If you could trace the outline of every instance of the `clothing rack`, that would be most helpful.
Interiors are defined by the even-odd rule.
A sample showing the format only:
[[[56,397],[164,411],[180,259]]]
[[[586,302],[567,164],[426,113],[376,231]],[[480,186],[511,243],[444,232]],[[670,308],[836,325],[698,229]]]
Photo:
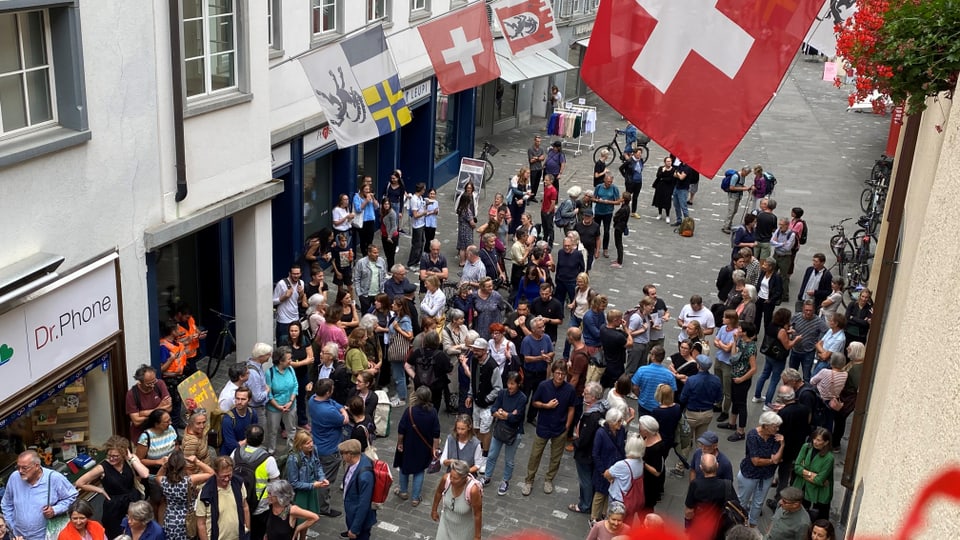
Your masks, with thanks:
[[[591,150],[595,147],[594,139],[596,119],[596,107],[569,103],[561,112],[566,113],[573,113],[580,117],[582,125],[579,134],[576,138],[561,137],[562,143],[565,147],[575,148],[574,155],[577,156],[581,154],[583,147]],[[589,133],[589,142],[584,141],[583,137],[585,133]],[[592,122],[587,120],[592,118]]]

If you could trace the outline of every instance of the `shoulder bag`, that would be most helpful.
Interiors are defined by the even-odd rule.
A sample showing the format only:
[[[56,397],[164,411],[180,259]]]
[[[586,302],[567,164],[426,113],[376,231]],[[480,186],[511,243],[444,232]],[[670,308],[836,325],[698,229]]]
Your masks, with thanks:
[[[410,419],[411,425],[418,436],[428,449],[433,449],[433,446],[423,435],[415,423],[412,413],[412,408],[408,408],[408,415]],[[435,456],[429,465],[426,471],[427,473],[432,474],[439,472],[441,468],[439,456],[438,457],[434,451]]]
[[[780,361],[785,360],[790,352],[783,345],[778,336],[779,332],[779,328],[775,334],[766,334],[763,340],[760,348],[760,352],[765,355]]]
[[[45,527],[45,532],[46,540],[57,540],[61,531],[66,528],[70,521],[69,514],[65,512],[46,520]],[[51,493],[52,477],[49,476],[53,471],[48,470],[47,489],[47,506],[54,506],[50,503],[55,501],[51,501]]]

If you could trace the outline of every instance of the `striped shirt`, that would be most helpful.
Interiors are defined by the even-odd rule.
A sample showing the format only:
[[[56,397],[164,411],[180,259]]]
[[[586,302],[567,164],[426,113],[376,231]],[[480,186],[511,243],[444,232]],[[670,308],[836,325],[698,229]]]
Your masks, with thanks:
[[[820,318],[815,316],[808,320],[804,318],[802,313],[797,313],[792,317],[791,322],[795,334],[803,336],[801,341],[794,346],[793,351],[800,353],[808,353],[814,351],[817,343],[828,329],[826,323]]]

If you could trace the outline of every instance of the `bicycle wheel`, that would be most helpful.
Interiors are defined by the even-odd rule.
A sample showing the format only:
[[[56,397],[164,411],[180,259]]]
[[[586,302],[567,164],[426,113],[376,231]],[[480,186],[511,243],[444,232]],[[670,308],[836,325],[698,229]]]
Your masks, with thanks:
[[[859,229],[854,233],[852,241],[854,248],[854,255],[857,249],[864,249],[866,254],[865,258],[872,257],[874,246],[874,237],[872,232],[870,233],[864,229]],[[868,239],[864,241],[866,235]],[[874,229],[877,227],[874,223]]]
[[[484,185],[492,179],[494,172],[494,167],[488,158],[484,158],[485,163],[484,166],[484,170],[482,179],[481,190],[482,190]]]
[[[868,214],[872,211],[872,207],[874,203],[874,199],[875,195],[873,188],[865,188],[862,192],[860,202],[862,211]]]
[[[607,160],[604,161],[605,165],[609,167],[613,163],[616,156],[617,152],[615,148],[609,144],[604,144],[606,145],[599,146],[595,151],[593,155],[594,161],[600,161],[601,152],[605,149],[608,151],[608,155]]]
[[[842,264],[846,264],[852,260],[854,251],[851,242],[844,236],[840,234],[837,234],[830,238],[830,247],[837,259]]]
[[[635,151],[640,153],[640,160],[645,163],[649,156],[649,148],[644,144],[640,144],[642,145],[638,145]]]

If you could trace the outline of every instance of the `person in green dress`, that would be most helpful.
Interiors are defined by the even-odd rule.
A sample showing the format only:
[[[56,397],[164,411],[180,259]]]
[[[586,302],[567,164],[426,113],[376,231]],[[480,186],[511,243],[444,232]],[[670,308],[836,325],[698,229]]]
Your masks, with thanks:
[[[319,489],[329,486],[329,482],[326,478],[318,457],[314,450],[314,444],[310,432],[305,430],[298,430],[295,436],[292,450],[287,460],[286,467],[286,478],[292,486],[294,491],[294,498],[293,503],[300,508],[313,513],[319,512],[320,507],[318,493]],[[305,535],[305,530],[301,540]]]
[[[834,458],[832,453],[831,432],[819,426],[813,431],[811,441],[802,446],[794,464],[795,479],[793,485],[803,491],[803,506],[812,512],[811,519],[823,518],[829,520],[831,503],[833,495],[833,486]]]

